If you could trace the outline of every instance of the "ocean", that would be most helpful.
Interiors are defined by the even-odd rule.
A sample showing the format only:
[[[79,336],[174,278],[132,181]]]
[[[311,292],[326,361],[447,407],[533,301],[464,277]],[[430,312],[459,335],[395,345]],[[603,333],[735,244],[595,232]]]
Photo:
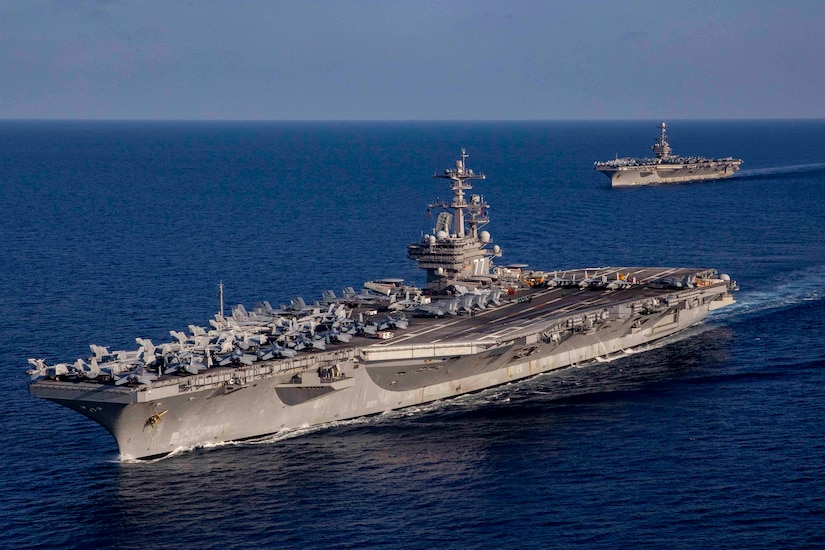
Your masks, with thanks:
[[[825,121],[667,121],[675,153],[743,158],[742,170],[731,180],[613,190],[592,163],[618,156],[646,156],[660,121],[502,122],[176,122],[0,121],[0,374],[0,548],[806,548],[825,545]],[[169,342],[169,331],[207,323],[219,308],[218,284],[224,282],[226,304],[282,303],[388,276],[423,284],[423,276],[406,256],[406,246],[433,229],[426,204],[450,191],[431,175],[453,166],[463,147],[470,154],[467,166],[488,176],[473,186],[491,204],[489,232],[505,253],[499,263],[525,263],[539,269],[639,265],[713,267],[738,281],[737,303],[676,337],[612,361],[580,365],[447,401],[258,440],[190,450],[161,460],[124,463],[107,431],[72,411],[27,395],[27,358],[67,363],[89,355],[89,344],[136,350],[135,336]]]

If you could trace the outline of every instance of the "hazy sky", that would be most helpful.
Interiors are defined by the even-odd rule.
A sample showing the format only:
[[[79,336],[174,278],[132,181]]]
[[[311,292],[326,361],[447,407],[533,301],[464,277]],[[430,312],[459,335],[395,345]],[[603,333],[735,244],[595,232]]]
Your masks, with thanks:
[[[574,119],[825,118],[825,0],[573,0],[427,1],[363,0],[341,1],[0,0],[0,118],[191,119]]]

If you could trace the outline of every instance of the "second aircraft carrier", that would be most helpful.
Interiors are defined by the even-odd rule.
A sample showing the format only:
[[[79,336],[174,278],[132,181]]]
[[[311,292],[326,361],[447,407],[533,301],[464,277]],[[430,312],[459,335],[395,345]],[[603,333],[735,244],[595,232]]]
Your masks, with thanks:
[[[610,178],[612,187],[622,187],[664,183],[675,183],[721,179],[730,177],[738,171],[743,160],[730,157],[717,159],[700,157],[685,157],[673,155],[666,134],[666,123],[662,122],[660,126],[661,134],[651,148],[655,158],[619,158],[595,163],[595,169],[603,173]]]

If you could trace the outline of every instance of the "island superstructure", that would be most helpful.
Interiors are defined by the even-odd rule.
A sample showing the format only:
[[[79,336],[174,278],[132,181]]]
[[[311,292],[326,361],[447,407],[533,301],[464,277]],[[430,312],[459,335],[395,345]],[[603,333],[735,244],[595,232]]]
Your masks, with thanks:
[[[454,168],[436,176],[451,181],[452,201],[430,204],[439,211],[434,229],[408,248],[408,254],[428,276],[424,289],[397,279],[368,280],[359,292],[348,286],[338,296],[330,290],[310,305],[298,297],[276,308],[266,301],[249,310],[238,304],[229,315],[216,314],[207,328],[191,325],[188,332],[170,330],[171,342],[156,345],[148,339],[136,338],[138,349],[117,351],[93,344],[91,357],[51,365],[40,359],[30,359],[30,393],[70,408],[105,427],[114,437],[122,458],[142,459],[206,445],[251,438],[407,407],[476,391],[572,365],[621,354],[676,333],[703,320],[711,310],[733,303],[734,281],[713,269],[621,266],[544,271],[527,269],[525,265],[495,266],[502,252],[487,230],[489,206],[480,194],[470,194],[471,182],[485,177],[467,168],[464,150]]]
[[[423,242],[413,244],[408,247],[408,257],[417,261],[419,268],[426,270],[428,290],[442,291],[455,282],[489,285],[492,279],[490,275],[494,257],[501,256],[500,246],[496,245],[489,249],[491,238],[488,232],[478,230],[488,223],[487,210],[489,206],[479,194],[472,194],[468,202],[465,192],[472,189],[471,180],[486,179],[484,174],[477,174],[465,167],[466,151],[462,150],[461,159],[456,162],[456,167],[433,177],[451,180],[452,202],[434,202],[428,207],[442,210],[437,216],[433,235],[426,235]]]
[[[654,154],[654,158],[619,158],[595,163],[595,169],[603,173],[610,178],[612,187],[620,187],[644,185],[660,183],[673,183],[721,179],[730,177],[736,172],[743,161],[730,157],[715,159],[700,157],[685,157],[673,155],[666,134],[666,123],[662,122],[660,126],[661,133],[651,148]]]

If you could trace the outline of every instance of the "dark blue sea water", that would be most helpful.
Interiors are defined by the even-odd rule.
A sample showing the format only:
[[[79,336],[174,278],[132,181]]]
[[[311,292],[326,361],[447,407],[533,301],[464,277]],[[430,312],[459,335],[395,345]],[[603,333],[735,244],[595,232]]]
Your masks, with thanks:
[[[672,145],[678,154],[743,157],[742,172],[729,181],[612,190],[593,161],[648,152],[658,122],[411,123],[0,122],[0,466],[0,548],[435,548],[808,548],[825,546],[825,121],[670,121]],[[367,279],[395,276],[424,283],[404,249],[433,225],[426,215],[426,202],[449,193],[431,174],[451,166],[464,146],[470,154],[468,166],[489,176],[475,187],[492,204],[490,232],[504,251],[504,262],[524,262],[538,268],[655,264],[715,267],[739,281],[738,303],[669,342],[618,360],[572,368],[462,398],[266,440],[191,451],[151,463],[121,463],[109,433],[71,411],[27,395],[28,357],[57,362],[88,356],[90,343],[135,350],[135,336],[168,342],[168,331],[205,323],[218,310],[218,281],[224,281],[228,304],[319,298],[322,290],[359,285]]]

